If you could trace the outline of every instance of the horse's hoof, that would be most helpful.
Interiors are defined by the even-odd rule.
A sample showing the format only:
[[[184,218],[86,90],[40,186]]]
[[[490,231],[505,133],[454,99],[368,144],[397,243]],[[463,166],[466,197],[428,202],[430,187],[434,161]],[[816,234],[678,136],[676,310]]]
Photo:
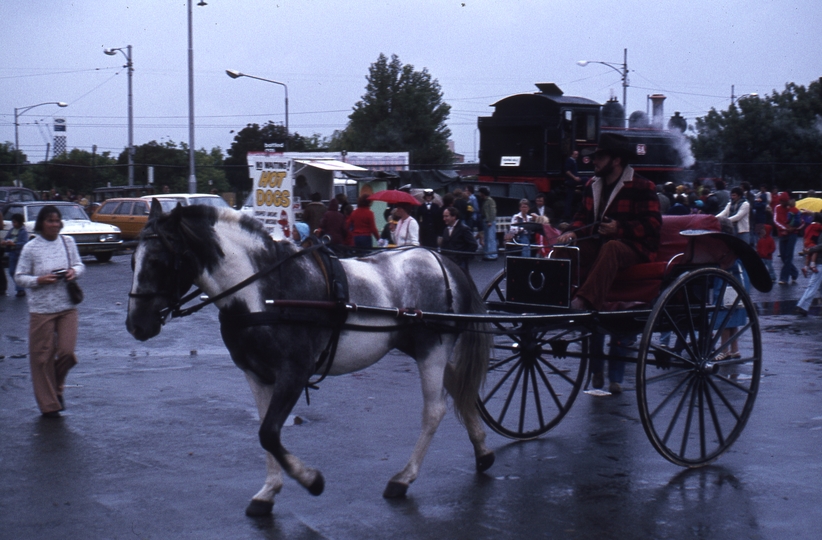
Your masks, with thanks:
[[[322,494],[324,490],[324,479],[321,473],[317,470],[316,476],[314,480],[311,485],[307,487],[309,493],[315,496],[318,496]]]
[[[388,499],[401,498],[405,497],[409,486],[406,484],[391,480],[387,485],[383,493],[383,497]]]
[[[272,502],[252,499],[245,511],[246,516],[251,517],[263,517],[271,515],[274,503]]]
[[[487,454],[476,458],[476,466],[477,472],[483,472],[487,470],[494,464],[495,460],[495,455],[493,451]]]

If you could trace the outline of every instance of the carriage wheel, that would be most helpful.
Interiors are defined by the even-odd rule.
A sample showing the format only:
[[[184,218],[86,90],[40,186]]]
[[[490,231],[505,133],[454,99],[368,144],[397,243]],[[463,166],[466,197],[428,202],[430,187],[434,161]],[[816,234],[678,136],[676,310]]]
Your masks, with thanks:
[[[533,439],[547,432],[560,422],[570,408],[583,384],[587,365],[590,336],[586,331],[552,330],[532,324],[497,322],[492,325],[496,333],[486,381],[478,402],[481,417],[492,430],[504,436],[522,440]],[[483,299],[489,303],[504,302],[506,285],[505,272],[501,271],[483,293]]]
[[[696,467],[708,464],[729,448],[741,433],[750,415],[758,390],[761,373],[762,349],[758,317],[749,295],[739,281],[726,271],[712,268],[703,268],[683,275],[664,291],[654,306],[642,336],[637,365],[637,389],[640,419],[651,443],[663,457],[680,466]]]

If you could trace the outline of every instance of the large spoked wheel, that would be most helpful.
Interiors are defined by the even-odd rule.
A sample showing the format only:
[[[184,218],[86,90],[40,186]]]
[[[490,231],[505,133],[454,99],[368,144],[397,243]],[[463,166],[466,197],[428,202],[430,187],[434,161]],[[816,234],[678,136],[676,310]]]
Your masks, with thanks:
[[[583,384],[587,365],[590,335],[584,331],[550,330],[533,323],[511,322],[495,322],[492,326],[496,333],[487,378],[478,403],[481,417],[492,430],[504,436],[521,440],[535,439],[556,426],[569,410]],[[494,304],[504,302],[506,282],[504,271],[497,275],[483,293],[483,298],[493,311]]]
[[[637,389],[640,418],[646,433],[656,450],[669,461],[682,466],[697,467],[710,463],[731,446],[740,435],[750,415],[758,391],[762,364],[762,347],[758,317],[749,295],[741,283],[728,272],[712,268],[704,268],[682,275],[662,293],[651,313],[642,337],[637,363]]]

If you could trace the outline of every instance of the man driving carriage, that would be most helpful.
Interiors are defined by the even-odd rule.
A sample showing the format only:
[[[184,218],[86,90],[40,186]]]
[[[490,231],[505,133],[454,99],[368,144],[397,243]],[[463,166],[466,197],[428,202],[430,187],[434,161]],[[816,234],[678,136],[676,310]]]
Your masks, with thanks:
[[[565,244],[576,241],[580,250],[580,286],[570,308],[584,310],[602,310],[606,296],[619,271],[638,263],[654,261],[659,245],[662,220],[654,183],[635,173],[629,162],[635,152],[625,136],[607,133],[601,136],[593,157],[595,176],[586,184],[581,208],[574,217],[570,230],[559,236],[556,244]]]
[[[580,250],[580,287],[572,301],[571,309],[602,311],[608,293],[619,271],[639,263],[655,261],[659,246],[662,221],[655,185],[650,181],[636,174],[629,162],[635,151],[624,136],[606,133],[601,136],[593,157],[595,176],[586,184],[582,204],[574,218],[569,231],[561,234],[556,243],[563,245],[576,240]],[[611,393],[620,393],[625,363],[613,360],[608,366]],[[594,388],[602,388],[604,384],[602,360],[592,360],[591,367]],[[612,347],[620,347],[632,341],[633,336],[612,336]],[[594,345],[601,355],[604,336],[597,336]]]

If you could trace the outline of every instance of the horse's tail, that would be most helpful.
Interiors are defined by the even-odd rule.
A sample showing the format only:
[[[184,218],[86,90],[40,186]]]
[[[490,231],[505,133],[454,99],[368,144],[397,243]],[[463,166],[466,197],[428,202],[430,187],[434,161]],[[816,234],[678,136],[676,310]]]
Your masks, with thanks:
[[[475,410],[480,389],[484,383],[489,364],[490,348],[492,344],[492,338],[487,323],[471,322],[460,334],[456,344],[454,353],[455,363],[452,379],[449,384],[454,402],[455,414],[461,422]],[[470,303],[469,314],[486,314],[486,306],[472,283],[468,288],[470,292]]]

